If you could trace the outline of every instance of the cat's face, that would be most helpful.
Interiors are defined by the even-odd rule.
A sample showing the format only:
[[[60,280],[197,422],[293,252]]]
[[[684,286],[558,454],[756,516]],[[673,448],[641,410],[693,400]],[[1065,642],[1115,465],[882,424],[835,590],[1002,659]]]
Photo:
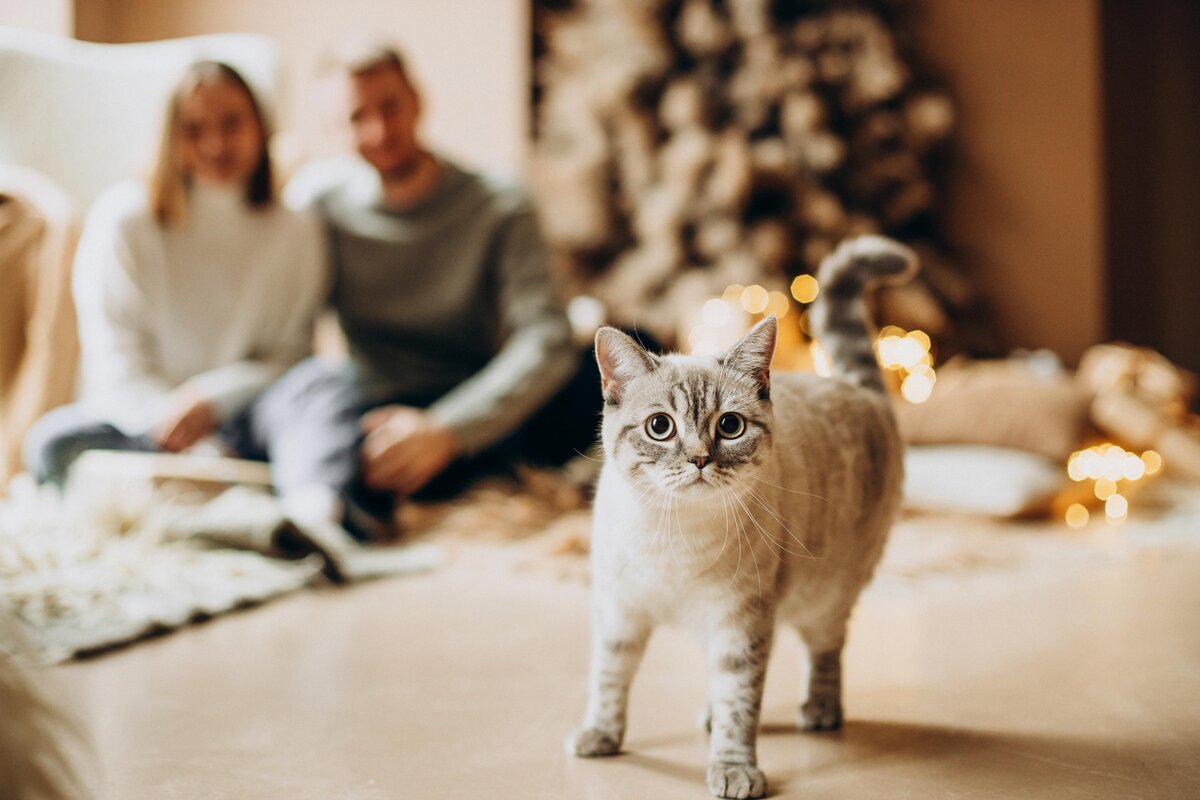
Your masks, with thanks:
[[[621,332],[606,327],[597,334],[596,353],[600,365],[605,402],[603,433],[606,457],[632,483],[643,489],[698,497],[748,485],[752,477],[771,452],[773,416],[770,399],[769,368],[777,331],[773,315],[760,323],[723,357],[654,356]]]

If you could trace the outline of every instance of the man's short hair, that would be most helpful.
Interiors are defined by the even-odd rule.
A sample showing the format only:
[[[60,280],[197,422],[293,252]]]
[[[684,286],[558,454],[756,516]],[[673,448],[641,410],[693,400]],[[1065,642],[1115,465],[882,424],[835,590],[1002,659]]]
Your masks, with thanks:
[[[352,40],[344,43],[337,49],[329,53],[323,62],[321,71],[329,74],[358,75],[380,69],[393,69],[411,86],[411,81],[403,57],[398,48],[387,42],[375,40]]]

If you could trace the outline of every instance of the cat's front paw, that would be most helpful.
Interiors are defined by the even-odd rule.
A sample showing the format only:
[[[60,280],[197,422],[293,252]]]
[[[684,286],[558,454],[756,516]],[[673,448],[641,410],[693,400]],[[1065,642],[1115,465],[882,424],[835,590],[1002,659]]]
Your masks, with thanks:
[[[619,752],[621,743],[620,737],[600,729],[584,727],[576,731],[568,737],[566,744],[568,754],[581,757],[597,757],[614,755]]]
[[[799,723],[803,730],[813,732],[838,730],[842,727],[843,717],[840,699],[835,697],[815,697],[810,699],[801,707]]]
[[[756,766],[742,763],[717,762],[709,766],[707,773],[707,785],[714,796],[724,798],[760,798],[766,795],[766,781],[764,773]]]

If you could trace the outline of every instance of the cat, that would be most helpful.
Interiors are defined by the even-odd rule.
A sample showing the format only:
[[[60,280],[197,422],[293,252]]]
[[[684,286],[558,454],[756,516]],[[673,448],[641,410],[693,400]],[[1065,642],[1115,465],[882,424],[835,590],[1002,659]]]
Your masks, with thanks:
[[[568,753],[581,757],[617,754],[623,741],[629,687],[653,627],[670,623],[695,633],[705,645],[709,674],[707,785],[717,797],[756,798],[766,794],[766,779],[756,764],[756,740],[765,672],[776,622],[794,625],[808,647],[811,665],[807,699],[799,713],[805,730],[832,730],[842,726],[841,657],[850,613],[879,560],[901,494],[902,448],[874,350],[863,290],[876,280],[900,283],[916,271],[916,257],[907,247],[877,235],[845,241],[823,261],[817,274],[821,292],[811,310],[812,329],[832,363],[833,377],[769,373],[778,328],[774,315],[763,319],[722,357],[654,356],[618,330],[604,327],[596,334],[596,354],[602,377],[604,463],[596,493],[592,545],[592,651],[588,704],[583,726],[567,740]]]

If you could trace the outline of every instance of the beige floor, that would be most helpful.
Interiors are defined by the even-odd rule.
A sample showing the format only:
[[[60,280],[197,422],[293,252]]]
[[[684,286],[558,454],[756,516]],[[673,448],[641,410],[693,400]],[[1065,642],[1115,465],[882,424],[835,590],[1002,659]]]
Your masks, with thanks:
[[[634,690],[627,755],[597,762],[567,759],[561,743],[583,709],[586,662],[586,589],[578,584],[513,571],[508,553],[468,549],[451,567],[435,575],[308,593],[57,670],[57,679],[95,741],[110,799],[151,798],[703,798],[704,737],[693,727],[705,677],[696,647],[672,632],[657,634]],[[1000,589],[874,594],[860,607],[847,656],[847,725],[840,735],[802,735],[791,726],[802,674],[802,650],[791,636],[780,637],[768,682],[759,757],[775,796],[808,798],[1198,798],[1200,788],[1200,552],[1147,552],[1120,563],[1096,564],[1058,579]]]

